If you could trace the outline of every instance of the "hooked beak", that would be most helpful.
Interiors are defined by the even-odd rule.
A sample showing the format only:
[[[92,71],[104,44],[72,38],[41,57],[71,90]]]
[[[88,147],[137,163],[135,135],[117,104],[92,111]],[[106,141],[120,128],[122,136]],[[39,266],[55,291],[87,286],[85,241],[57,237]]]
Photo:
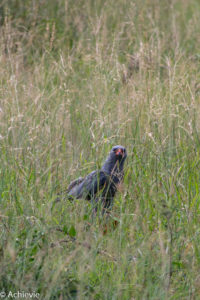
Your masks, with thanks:
[[[123,150],[119,148],[119,149],[116,150],[115,154],[118,156],[123,156],[124,155]]]

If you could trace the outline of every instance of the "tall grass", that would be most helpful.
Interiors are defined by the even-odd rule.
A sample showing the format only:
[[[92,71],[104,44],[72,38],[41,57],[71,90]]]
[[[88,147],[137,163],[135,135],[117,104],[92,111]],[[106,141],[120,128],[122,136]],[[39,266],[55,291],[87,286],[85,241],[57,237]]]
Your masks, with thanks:
[[[0,198],[1,239],[0,244],[0,292],[19,291],[38,292],[41,299],[200,299],[200,293],[200,226],[199,222],[200,206],[200,63],[199,49],[200,5],[198,0],[167,1],[112,1],[34,1],[5,1],[1,4],[0,15],[0,158],[1,165]],[[90,204],[80,200],[72,203],[64,200],[57,204],[53,204],[58,192],[66,188],[71,179],[84,175],[100,166],[114,144],[126,145],[128,153],[123,187],[116,196],[111,219],[103,220],[99,217],[92,221]],[[120,224],[114,229],[113,220],[117,220]],[[105,223],[108,229],[105,235]]]

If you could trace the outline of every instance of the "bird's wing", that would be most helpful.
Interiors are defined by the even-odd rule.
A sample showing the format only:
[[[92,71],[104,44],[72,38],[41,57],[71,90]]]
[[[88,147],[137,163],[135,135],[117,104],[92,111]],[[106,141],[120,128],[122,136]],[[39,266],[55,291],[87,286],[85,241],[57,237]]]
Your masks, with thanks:
[[[71,197],[77,198],[78,199],[83,198],[89,200],[96,196],[97,193],[103,188],[106,183],[107,179],[105,174],[101,171],[94,171],[92,172],[84,178],[84,180],[79,183],[80,184],[74,186],[69,192],[68,195]]]
[[[84,178],[84,177],[80,177],[72,181],[69,185],[67,189],[67,193],[69,193],[74,187],[78,185],[82,182],[83,182]]]

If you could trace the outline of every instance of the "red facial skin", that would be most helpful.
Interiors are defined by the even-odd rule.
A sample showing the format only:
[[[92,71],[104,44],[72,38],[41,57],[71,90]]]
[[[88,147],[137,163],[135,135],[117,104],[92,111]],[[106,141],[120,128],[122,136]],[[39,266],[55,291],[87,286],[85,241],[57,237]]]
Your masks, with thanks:
[[[123,156],[123,154],[124,154],[122,149],[118,148],[120,149],[117,149],[115,153],[117,154],[115,155],[119,155]]]

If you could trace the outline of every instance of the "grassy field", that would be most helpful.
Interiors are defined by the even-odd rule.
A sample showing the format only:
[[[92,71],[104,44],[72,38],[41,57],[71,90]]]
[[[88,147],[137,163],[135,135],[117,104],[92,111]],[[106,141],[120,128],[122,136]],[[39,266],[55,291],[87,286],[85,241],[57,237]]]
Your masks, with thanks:
[[[157,299],[200,299],[200,94],[200,2],[196,0],[172,0],[168,1],[150,0],[101,0],[21,1],[13,0],[0,3],[0,209],[0,298],[8,299],[8,293],[20,291],[40,294],[39,299],[120,299],[124,300]],[[66,200],[54,205],[57,193],[66,188],[71,180],[100,167],[111,148],[117,144],[125,145],[128,152],[123,186],[117,194],[110,219],[97,218],[92,221],[90,204],[80,200],[72,203]],[[117,228],[113,228],[113,219],[119,222]]]

